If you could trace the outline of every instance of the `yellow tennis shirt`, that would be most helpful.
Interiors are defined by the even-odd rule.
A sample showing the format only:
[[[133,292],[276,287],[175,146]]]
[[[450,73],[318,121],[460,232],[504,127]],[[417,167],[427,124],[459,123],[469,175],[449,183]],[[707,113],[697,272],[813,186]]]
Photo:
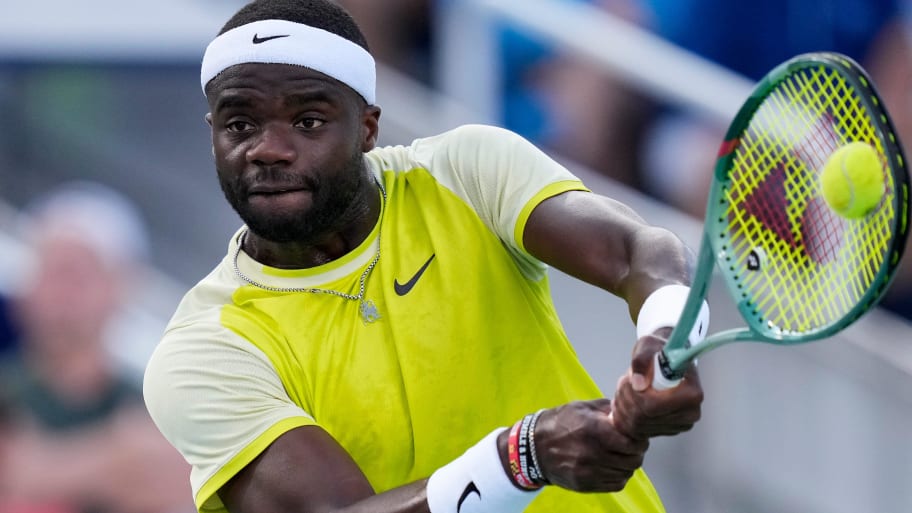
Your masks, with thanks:
[[[225,259],[185,296],[148,365],[144,385],[147,406],[159,428],[192,465],[191,484],[199,511],[225,511],[217,491],[280,435],[297,426],[316,425],[327,431],[351,454],[378,493],[428,476],[499,426],[507,426],[537,409],[603,395],[578,361],[552,305],[545,266],[523,250],[522,233],[531,210],[544,199],[569,190],[586,190],[577,178],[522,138],[493,127],[467,126],[405,146],[378,148],[365,155],[368,165],[387,190],[380,221],[359,248],[337,261],[310,269],[284,270],[263,266],[237,250],[238,235],[232,237]],[[658,512],[663,508],[646,475],[639,471],[620,494],[579,494],[548,486],[526,511],[531,512]],[[366,279],[365,295],[380,316],[373,322],[364,322],[357,301],[331,294],[266,290],[316,288],[358,295],[362,275],[379,250],[380,258]],[[240,280],[234,267],[260,286]]]

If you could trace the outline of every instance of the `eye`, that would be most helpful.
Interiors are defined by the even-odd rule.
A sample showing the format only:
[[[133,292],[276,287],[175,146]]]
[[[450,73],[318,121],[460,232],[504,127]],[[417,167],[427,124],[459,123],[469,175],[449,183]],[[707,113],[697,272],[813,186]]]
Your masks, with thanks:
[[[253,125],[247,121],[239,120],[235,120],[230,122],[225,125],[226,130],[231,133],[240,133],[249,131],[253,129]]]
[[[326,122],[324,120],[308,117],[310,118],[304,118],[297,122],[296,126],[305,129],[313,129],[318,128]]]

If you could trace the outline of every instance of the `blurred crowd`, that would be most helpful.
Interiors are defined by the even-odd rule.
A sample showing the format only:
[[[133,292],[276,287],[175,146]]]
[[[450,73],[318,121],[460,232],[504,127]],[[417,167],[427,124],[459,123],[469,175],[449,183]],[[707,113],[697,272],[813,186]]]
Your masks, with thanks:
[[[142,272],[148,244],[145,222],[129,199],[99,183],[67,183],[30,202],[16,226],[31,255],[9,291],[0,289],[0,513],[180,513],[194,511],[188,480],[189,468],[161,437],[142,407],[139,379],[113,355],[125,353],[134,336],[117,321],[130,291],[142,286]],[[713,160],[726,125],[646,96],[620,78],[538,39],[504,21],[499,26],[502,108],[498,122],[554,153],[574,160],[701,219]],[[818,50],[840,51],[860,61],[873,76],[903,141],[912,142],[912,56],[908,2],[883,0],[768,0],[764,2],[725,2],[717,0],[562,0],[590,4],[651,31],[680,46],[755,80],[779,63],[799,53]],[[434,87],[434,15],[442,0],[339,0],[360,23],[378,60]],[[894,285],[884,305],[912,320],[912,259],[907,258],[904,273]]]
[[[0,513],[182,513],[194,511],[188,484],[189,469],[174,449],[161,436],[145,412],[138,378],[114,356],[118,346],[129,346],[136,334],[117,329],[117,319],[132,288],[142,286],[142,266],[148,243],[144,222],[131,202],[118,193],[97,183],[67,183],[32,202],[16,223],[31,255],[24,264],[16,285],[3,296],[0,366]]]

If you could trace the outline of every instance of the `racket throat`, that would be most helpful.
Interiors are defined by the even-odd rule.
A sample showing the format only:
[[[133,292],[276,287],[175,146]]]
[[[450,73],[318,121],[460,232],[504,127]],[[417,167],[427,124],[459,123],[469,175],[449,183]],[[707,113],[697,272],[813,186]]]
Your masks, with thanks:
[[[658,367],[657,371],[661,373],[663,377],[670,381],[674,381],[682,379],[684,376],[684,371],[682,370],[675,371],[672,367],[668,358],[664,351],[659,351],[657,358]]]

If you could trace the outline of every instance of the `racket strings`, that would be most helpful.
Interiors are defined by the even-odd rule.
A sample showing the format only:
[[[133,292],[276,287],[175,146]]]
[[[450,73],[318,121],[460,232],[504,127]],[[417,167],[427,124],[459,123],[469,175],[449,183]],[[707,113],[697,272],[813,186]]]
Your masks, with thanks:
[[[885,198],[874,212],[860,220],[846,220],[832,212],[818,192],[819,171],[835,149],[850,141],[864,141],[873,145],[882,156],[886,150],[859,95],[842,75],[829,68],[821,66],[795,72],[778,84],[756,111],[735,152],[719,220],[719,237],[726,257],[719,261],[736,280],[743,300],[750,303],[754,314],[769,332],[804,333],[824,327],[846,316],[875,282],[889,251],[892,235],[891,225],[895,217],[892,198],[895,188],[890,172],[885,174]]]
[[[793,250],[800,246],[802,234],[794,229],[794,219],[801,214],[802,204],[789,200],[796,195],[800,196],[808,193],[805,182],[792,180],[787,183],[789,168],[795,164],[790,159],[784,159],[780,156],[789,151],[789,146],[780,142],[788,140],[808,140],[804,128],[807,123],[792,123],[779,128],[783,135],[770,137],[774,130],[761,130],[750,133],[741,146],[754,149],[753,155],[760,155],[758,168],[771,170],[770,175],[764,176],[760,173],[747,174],[748,189],[754,191],[745,200],[747,219],[751,225],[748,237],[741,239],[739,250],[749,243],[753,251],[762,251],[762,246],[753,246],[757,241],[757,235],[764,236],[771,230],[775,236],[772,240],[778,242],[773,249],[774,255],[788,255],[796,265],[778,267],[779,273],[754,274],[745,283],[755,301],[755,308],[764,312],[768,311],[775,295],[758,296],[757,291],[764,287],[768,290],[784,290],[792,297],[809,304],[804,295],[809,290],[797,286],[800,276],[791,271],[799,271],[804,255]],[[768,100],[776,103],[777,111],[787,111],[795,108],[791,105],[784,105],[780,94]],[[761,114],[757,120],[768,125],[770,121]],[[750,141],[750,135],[756,135],[759,140],[755,144]],[[826,133],[815,126],[810,133]],[[809,139],[819,146],[820,137],[813,137]],[[808,161],[808,156],[815,153],[804,152],[803,160]],[[741,165],[740,169],[750,169],[750,166]],[[826,147],[836,146],[831,140]],[[744,223],[744,216],[739,216],[740,222]],[[766,283],[755,283],[762,279]]]
[[[797,144],[796,149],[810,169],[819,170],[833,151],[847,140],[838,138],[837,134],[846,135],[849,141],[854,134],[875,134],[873,125],[858,126],[857,119],[868,121],[868,116],[859,115],[860,104],[855,96],[855,103],[833,103],[812,128],[804,142],[811,141],[810,145]],[[800,220],[808,256],[816,262],[827,262],[835,257],[835,252],[841,245],[848,223],[830,210],[820,196],[815,196],[808,202],[804,217]],[[829,271],[825,276],[842,276],[850,280],[846,287],[834,290],[823,287],[805,289],[818,294],[806,298],[809,304],[819,304],[817,322],[826,322],[827,317],[822,315],[822,307],[830,307],[829,316],[840,317],[858,301],[874,278],[874,273],[864,277],[865,267],[861,267],[862,273],[851,273],[852,259],[843,259],[837,261],[834,269],[823,266],[811,266],[816,272]],[[801,75],[795,76],[795,82],[784,83],[787,93],[793,95],[794,102],[813,101],[809,96],[818,88],[823,97],[844,98],[846,85],[839,75],[824,73],[820,70],[815,70],[809,79]],[[824,301],[822,296],[825,292],[838,294],[830,301]],[[809,186],[816,187],[818,174],[804,175],[814,177]],[[800,91],[795,87],[795,83],[802,84]],[[801,151],[808,146],[815,151]],[[837,120],[841,120],[844,126],[839,126]],[[833,308],[840,299],[838,308]],[[874,141],[879,144],[875,136]]]

